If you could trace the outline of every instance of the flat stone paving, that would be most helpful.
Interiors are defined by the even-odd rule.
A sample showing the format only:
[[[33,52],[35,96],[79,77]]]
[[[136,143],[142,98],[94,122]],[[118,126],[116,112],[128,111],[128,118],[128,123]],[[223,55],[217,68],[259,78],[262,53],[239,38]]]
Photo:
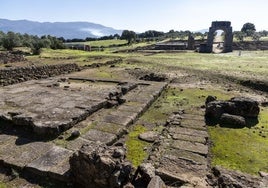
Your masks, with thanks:
[[[0,88],[1,95],[0,100],[0,119],[12,121],[16,125],[13,131],[9,132],[4,130],[0,132],[0,160],[4,165],[12,167],[25,172],[29,172],[40,176],[49,177],[64,181],[70,181],[69,175],[70,175],[69,157],[84,144],[93,142],[111,145],[126,133],[127,128],[141,116],[166,87],[167,83],[151,82],[138,82],[129,84],[129,88],[124,88],[124,94],[122,98],[125,99],[125,103],[113,108],[104,108],[111,93],[118,93],[122,92],[122,86],[118,87],[118,82],[114,81],[104,82],[88,82],[88,78],[84,80],[71,80],[65,81],[66,78],[56,77],[51,79],[35,81],[30,81],[23,83]],[[33,128],[33,134],[49,134],[55,130],[62,132],[63,138],[49,141],[36,141],[28,134],[24,136],[23,132],[19,133],[20,128],[25,126]],[[80,137],[68,139],[64,137],[65,133],[68,134],[76,130],[80,131]],[[0,121],[7,124],[7,121]],[[3,125],[5,127],[10,125]]]
[[[48,79],[50,80],[34,81],[30,81],[20,84],[13,85],[0,88],[1,97],[0,98],[0,118],[6,120],[11,120],[14,124],[27,127],[33,130],[34,133],[41,135],[56,135],[65,130],[71,127],[78,122],[84,119],[94,112],[102,108],[106,105],[109,94],[115,92],[120,92],[116,84],[106,83],[99,83],[95,84],[84,82],[63,82],[59,79]]]
[[[187,111],[183,114],[179,114],[171,115],[168,120],[167,131],[162,137],[160,143],[155,150],[157,152],[153,152],[149,158],[149,161],[156,165],[156,172],[160,177],[166,181],[180,182],[187,183],[193,187],[206,187],[205,179],[208,172],[208,166],[209,164],[207,159],[209,147],[207,142],[208,138],[208,135],[205,124],[204,117],[200,111],[195,113],[194,111],[188,112]]]

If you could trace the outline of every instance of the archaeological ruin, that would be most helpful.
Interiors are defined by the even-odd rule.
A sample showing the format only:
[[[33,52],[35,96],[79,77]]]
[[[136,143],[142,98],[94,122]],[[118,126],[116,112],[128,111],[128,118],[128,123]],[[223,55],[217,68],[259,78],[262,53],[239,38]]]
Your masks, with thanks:
[[[223,30],[225,34],[224,36],[224,40],[223,51],[224,53],[231,52],[232,52],[233,48],[233,35],[232,31],[231,22],[227,21],[214,21],[209,29],[208,38],[206,43],[200,45],[199,53],[210,53],[212,52],[214,36],[215,31],[219,30]]]

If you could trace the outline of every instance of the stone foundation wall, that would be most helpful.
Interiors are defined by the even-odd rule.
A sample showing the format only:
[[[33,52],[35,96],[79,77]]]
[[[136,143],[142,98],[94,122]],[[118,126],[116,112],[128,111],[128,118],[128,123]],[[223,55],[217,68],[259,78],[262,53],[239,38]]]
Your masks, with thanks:
[[[241,42],[234,42],[233,45],[233,50],[268,50],[268,41],[245,41]]]
[[[79,71],[80,69],[78,65],[73,63],[74,64],[66,64],[48,65],[38,66],[18,67],[12,67],[0,69],[0,86],[4,86],[22,82],[29,80],[46,78],[59,75],[62,74],[71,73],[69,72]]]

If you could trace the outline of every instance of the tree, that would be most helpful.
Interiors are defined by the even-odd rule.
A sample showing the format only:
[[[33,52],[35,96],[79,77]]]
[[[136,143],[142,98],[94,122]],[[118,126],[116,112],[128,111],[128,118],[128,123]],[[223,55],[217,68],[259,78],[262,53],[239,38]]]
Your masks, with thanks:
[[[136,37],[136,33],[133,31],[125,30],[122,32],[121,39],[124,39],[128,41],[128,44],[131,44],[134,40],[135,42]]]
[[[5,35],[5,33],[1,31],[0,32],[0,46],[2,46],[2,41]]]
[[[233,33],[235,38],[239,41],[243,41],[245,36],[247,35],[243,32],[241,31],[236,31]]]
[[[255,41],[259,41],[261,37],[261,34],[257,32],[256,32],[252,35],[252,39]]]
[[[248,23],[250,22],[246,23],[245,23],[242,28],[241,31],[242,32],[246,34],[246,36],[253,36],[253,35],[255,32],[256,31],[255,26],[253,23]]]
[[[18,36],[18,35],[13,32],[11,32],[11,31],[7,33],[2,39],[2,44],[5,49],[12,51],[14,47],[17,47],[19,45],[20,41],[19,37]]]

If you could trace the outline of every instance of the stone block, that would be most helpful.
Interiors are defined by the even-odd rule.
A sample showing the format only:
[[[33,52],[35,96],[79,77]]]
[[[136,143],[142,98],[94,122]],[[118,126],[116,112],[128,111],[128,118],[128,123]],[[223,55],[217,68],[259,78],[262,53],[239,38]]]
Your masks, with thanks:
[[[110,145],[116,141],[117,140],[117,136],[114,134],[110,133],[97,130],[93,129],[89,131],[86,134],[82,135],[83,138],[88,140],[96,142],[98,141],[105,144]]]
[[[69,175],[69,161],[68,163],[70,156],[74,153],[71,151],[57,146],[53,146],[50,150],[48,150],[45,154],[33,161],[31,163],[26,166],[26,170],[35,174],[37,174],[41,176],[49,176],[53,178],[59,179],[68,181]]]

